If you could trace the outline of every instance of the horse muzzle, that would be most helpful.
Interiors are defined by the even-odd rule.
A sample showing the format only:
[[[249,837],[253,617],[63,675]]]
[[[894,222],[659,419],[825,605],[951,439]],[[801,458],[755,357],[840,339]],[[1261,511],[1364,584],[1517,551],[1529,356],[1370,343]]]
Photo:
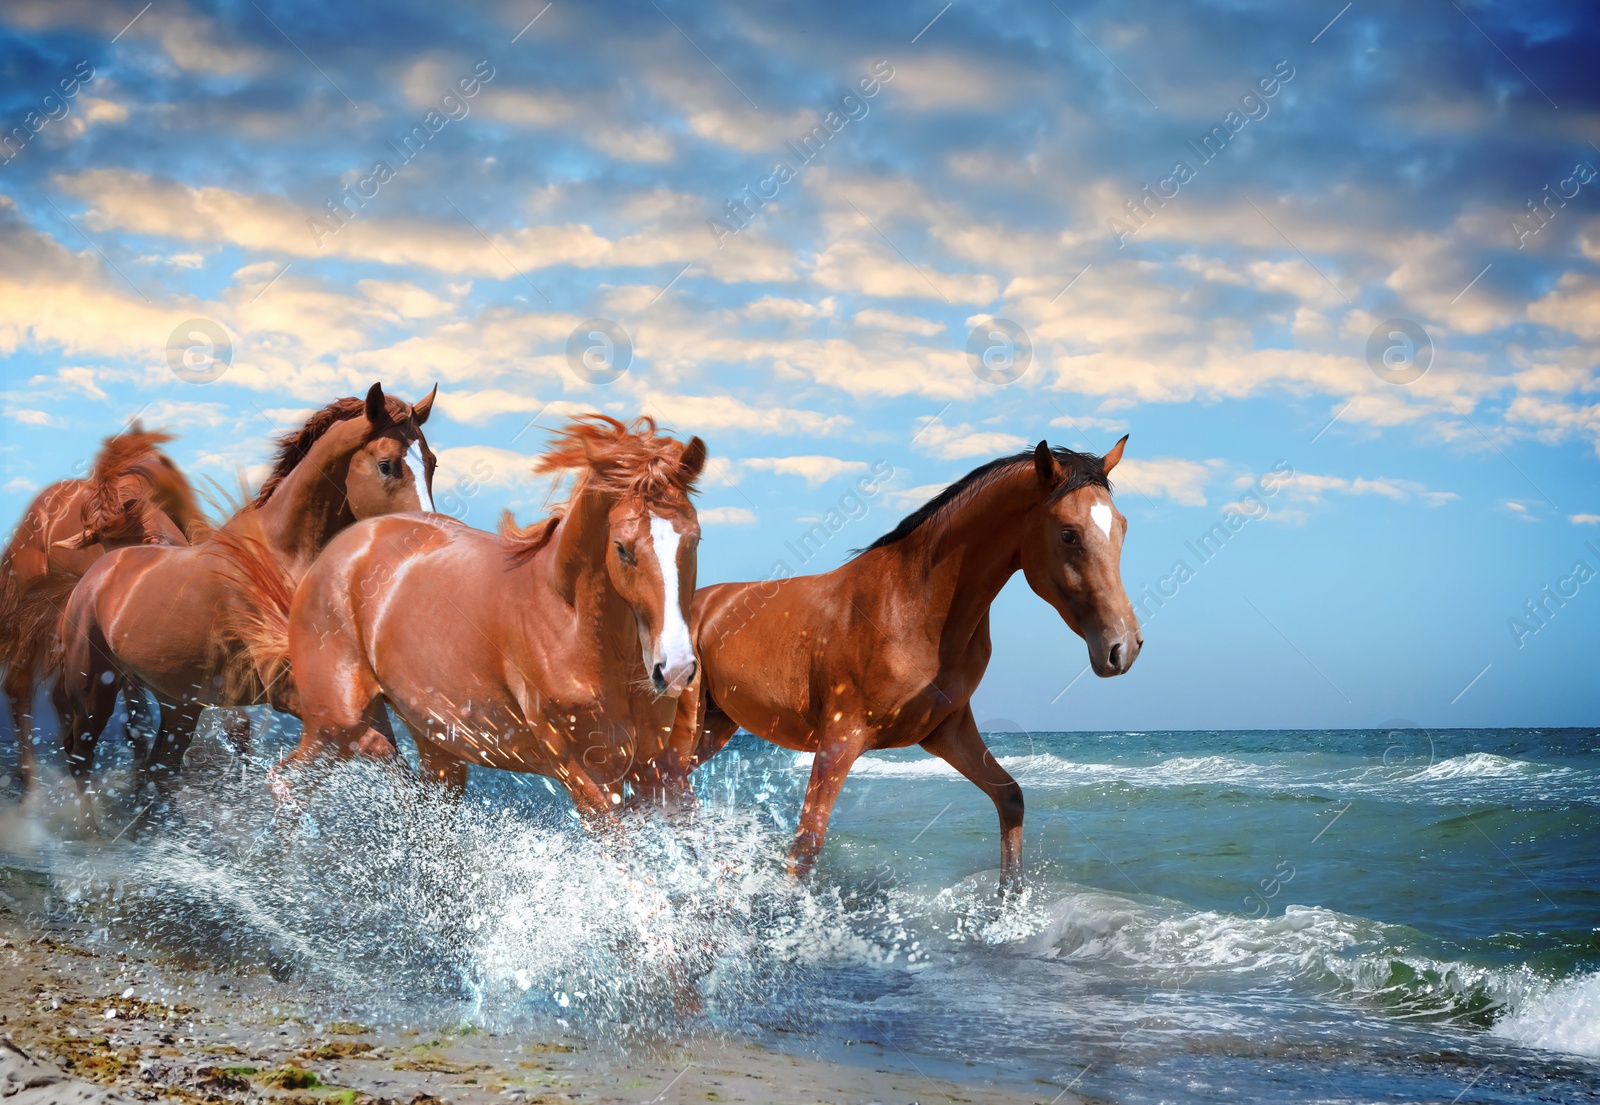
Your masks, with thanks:
[[[1142,649],[1143,639],[1136,629],[1113,635],[1097,636],[1090,650],[1091,666],[1098,677],[1107,678],[1123,674],[1129,670]]]
[[[691,657],[686,662],[664,659],[656,662],[650,669],[650,680],[653,688],[657,694],[677,698],[694,678],[697,671],[697,662]]]

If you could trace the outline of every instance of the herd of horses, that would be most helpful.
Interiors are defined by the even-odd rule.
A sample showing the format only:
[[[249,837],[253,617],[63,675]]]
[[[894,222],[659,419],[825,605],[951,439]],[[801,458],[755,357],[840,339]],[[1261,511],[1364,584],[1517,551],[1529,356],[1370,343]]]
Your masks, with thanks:
[[[172,437],[135,425],[107,440],[87,477],[54,483],[33,500],[0,559],[0,665],[18,740],[18,772],[25,793],[38,784],[32,709],[42,687],[60,718],[66,763],[81,793],[90,783],[97,741],[123,697],[139,784],[159,787],[179,769],[203,709],[221,707],[224,736],[239,747],[249,740],[250,720],[240,707],[267,704],[302,721],[301,743],[268,776],[280,810],[295,813],[323,762],[359,756],[400,763],[391,709],[413,737],[423,774],[459,795],[470,763],[557,779],[587,823],[610,821],[625,804],[693,808],[690,773],[720,751],[739,727],[785,748],[814,754],[788,870],[799,877],[813,868],[844,779],[862,752],[921,745],[989,795],[1001,821],[1001,890],[1022,887],[1022,789],[987,750],[969,703],[990,658],[989,607],[1015,571],[1084,639],[1097,676],[1127,672],[1143,642],[1119,573],[1126,520],[1113,504],[1107,477],[1121,458],[1126,436],[1103,457],[1047,446],[996,459],[956,481],[838,569],[818,575],[696,587],[699,527],[692,497],[708,452],[700,437],[678,442],[645,416],[629,423],[595,413],[570,420],[536,462],[534,472],[572,476],[567,498],[542,521],[520,528],[507,513],[494,534],[432,511],[436,458],[423,432],[438,389],[411,405],[373,385],[365,398],[338,398],[279,439],[271,471],[252,500],[214,526],[162,446]],[[141,733],[148,695],[160,708],[152,739]]]

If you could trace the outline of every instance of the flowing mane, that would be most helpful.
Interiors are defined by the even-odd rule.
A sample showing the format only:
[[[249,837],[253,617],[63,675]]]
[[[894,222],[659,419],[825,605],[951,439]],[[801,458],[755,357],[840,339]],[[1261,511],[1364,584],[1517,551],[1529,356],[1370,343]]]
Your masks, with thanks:
[[[309,417],[301,428],[282,435],[277,442],[277,452],[272,471],[263,483],[252,505],[258,508],[265,504],[272,494],[293,469],[306,457],[319,439],[338,423],[360,417],[365,413],[365,400],[357,397],[343,397],[335,400]],[[412,417],[412,406],[393,396],[385,395],[385,401],[389,415],[395,422],[404,422]]]
[[[157,431],[147,431],[136,421],[129,430],[106,439],[86,482],[86,496],[82,509],[85,530],[93,532],[99,541],[117,541],[137,538],[143,533],[143,507],[153,499],[154,486],[149,474],[142,469],[142,464],[153,457],[160,458],[158,446],[174,440],[173,435]]]
[[[893,529],[862,550],[856,550],[857,554],[894,544],[929,522],[940,524],[971,497],[1025,464],[1030,470],[1034,464],[1034,451],[1030,449],[985,463],[949,485],[927,502],[908,515]],[[1085,486],[1112,488],[1104,470],[1102,457],[1058,447],[1050,450],[1064,471],[1065,479],[1051,494],[1051,501]]]
[[[502,517],[499,533],[510,561],[521,564],[549,542],[567,505],[580,489],[596,488],[615,495],[633,497],[663,504],[684,504],[695,489],[693,477],[686,477],[682,462],[687,445],[657,432],[656,421],[645,415],[628,424],[597,412],[575,417],[556,434],[555,440],[534,465],[535,474],[579,470],[583,473],[564,502],[557,505],[549,518],[520,528],[508,510]]]

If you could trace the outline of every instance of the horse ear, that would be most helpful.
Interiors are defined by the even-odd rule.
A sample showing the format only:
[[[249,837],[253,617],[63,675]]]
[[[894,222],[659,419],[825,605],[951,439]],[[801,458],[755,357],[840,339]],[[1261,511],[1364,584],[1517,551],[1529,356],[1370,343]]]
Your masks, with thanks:
[[[419,425],[426,423],[435,400],[438,386],[436,383],[426,397],[413,406],[413,421]]]
[[[695,436],[690,439],[680,459],[680,468],[683,474],[683,483],[692,484],[700,475],[707,459],[707,446],[701,437]]]
[[[1108,475],[1122,459],[1124,448],[1128,440],[1129,435],[1125,434],[1104,457],[1102,462],[1103,472]]]
[[[1054,487],[1063,477],[1062,467],[1051,451],[1046,440],[1040,440],[1034,452],[1034,461],[1037,475],[1041,484],[1046,487]]]
[[[386,399],[380,382],[375,382],[369,390],[365,400],[365,413],[374,433],[389,425],[390,419]]]

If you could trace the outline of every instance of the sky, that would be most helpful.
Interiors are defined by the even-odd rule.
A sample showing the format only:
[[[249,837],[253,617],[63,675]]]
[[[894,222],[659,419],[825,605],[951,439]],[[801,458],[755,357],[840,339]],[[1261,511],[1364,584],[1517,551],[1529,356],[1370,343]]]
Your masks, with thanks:
[[[233,490],[261,478],[271,438],[332,398],[383,386],[411,401],[440,384],[430,431],[438,508],[490,529],[503,507],[536,518],[551,492],[528,468],[564,416],[593,409],[704,436],[712,452],[701,496],[700,584],[830,569],[971,467],[1038,442],[1101,452],[1131,434],[1113,484],[1129,524],[1121,565],[1147,644],[1128,675],[1096,679],[1082,643],[1017,576],[994,605],[994,658],[973,706],[982,727],[1077,730],[1597,724],[1600,711],[1600,87],[1593,75],[1600,17],[1584,3],[974,3],[387,3],[11,0],[0,12],[0,352],[4,364],[0,514],[16,519],[40,486],[82,472],[100,440],[135,416],[180,435],[170,452],[199,484]]]

